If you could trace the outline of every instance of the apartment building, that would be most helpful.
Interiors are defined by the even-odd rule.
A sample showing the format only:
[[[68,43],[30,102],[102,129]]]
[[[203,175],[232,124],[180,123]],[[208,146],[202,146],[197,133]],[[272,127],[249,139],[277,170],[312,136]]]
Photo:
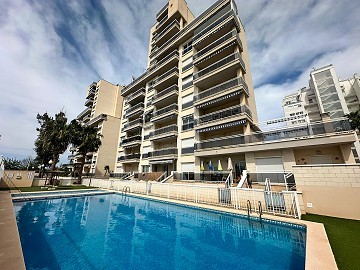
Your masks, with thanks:
[[[220,137],[249,133],[256,130],[257,115],[244,27],[239,19],[235,2],[230,0],[217,1],[198,17],[194,17],[184,0],[171,0],[156,14],[156,22],[150,30],[150,39],[147,71],[121,90],[125,100],[116,166],[116,172],[142,171],[140,172],[200,171],[201,158],[197,154],[197,150],[207,151],[206,143],[210,140],[216,140]],[[233,161],[240,163],[240,158]]]
[[[324,114],[331,119],[339,119],[350,112],[354,112],[360,108],[360,76],[356,74],[352,77],[347,79],[339,79],[332,64],[327,66],[312,70],[310,73],[309,86],[303,88],[296,92],[284,97],[283,102],[283,108],[285,117],[297,115],[304,115],[303,119],[296,120],[287,122],[287,126],[293,126],[301,122],[311,122],[322,121]],[[358,141],[353,145],[352,150],[357,162],[359,162],[360,147]]]
[[[114,161],[116,157],[119,133],[123,103],[123,98],[121,95],[121,91],[124,86],[111,84],[111,83],[101,79],[97,82],[90,84],[88,88],[85,103],[85,108],[77,117],[78,120],[87,125],[97,126],[101,135],[102,144],[97,152],[88,152],[85,157],[78,153],[74,147],[69,150],[74,153],[69,156],[70,164],[78,164],[85,159],[84,173],[91,173],[97,175],[103,175],[105,172],[104,167],[109,165],[110,171],[114,171]]]

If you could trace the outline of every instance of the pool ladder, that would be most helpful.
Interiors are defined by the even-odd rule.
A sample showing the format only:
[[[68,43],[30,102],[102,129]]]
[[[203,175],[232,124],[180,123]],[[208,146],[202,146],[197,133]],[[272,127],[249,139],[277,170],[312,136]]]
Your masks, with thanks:
[[[128,186],[124,186],[122,190],[122,194],[124,194],[124,195],[129,192],[130,194],[130,187]]]
[[[247,200],[247,212],[248,218],[252,212],[252,209],[250,200]],[[258,213],[260,217],[261,220],[263,212],[262,205],[261,201],[258,201],[258,208],[259,212]]]

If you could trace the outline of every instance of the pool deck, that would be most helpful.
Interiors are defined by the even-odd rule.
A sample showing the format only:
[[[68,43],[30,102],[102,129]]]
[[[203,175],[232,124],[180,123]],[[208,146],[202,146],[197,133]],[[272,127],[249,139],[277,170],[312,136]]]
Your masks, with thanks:
[[[15,217],[11,195],[8,191],[0,191],[0,269],[15,270],[20,270],[25,269],[25,265]],[[307,227],[306,252],[306,270],[334,270],[338,269],[323,224],[311,222],[296,219],[263,214],[263,218],[304,225]],[[209,205],[199,204],[189,202],[136,194],[131,193],[131,196],[135,196],[154,200],[165,201],[172,203],[192,206],[200,208],[221,211],[231,213],[246,215],[246,211]],[[253,213],[253,216],[257,217],[259,216]]]
[[[22,250],[19,235],[16,221],[13,206],[12,199],[9,191],[0,191],[0,269],[13,270],[19,270],[26,269],[25,266]]]

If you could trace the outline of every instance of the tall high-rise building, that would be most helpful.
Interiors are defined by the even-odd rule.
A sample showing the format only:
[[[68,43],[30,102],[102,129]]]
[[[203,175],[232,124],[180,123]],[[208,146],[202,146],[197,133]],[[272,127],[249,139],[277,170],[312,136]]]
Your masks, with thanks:
[[[247,134],[257,130],[257,114],[246,40],[245,30],[239,18],[235,0],[219,0],[195,19],[184,0],[170,0],[156,15],[156,22],[150,30],[150,39],[147,71],[121,90],[124,101],[123,114],[115,172],[129,172],[133,171],[150,172],[168,172],[172,171],[199,172],[202,164],[217,168],[217,160],[221,160],[225,167],[229,156],[226,149],[216,149],[221,146],[231,146],[228,136]],[[234,151],[231,155],[233,163],[239,167],[245,163],[244,153]]]
[[[78,153],[77,153],[75,148],[69,149],[74,153],[69,156],[70,164],[76,165],[85,159],[84,173],[92,173],[98,175],[103,175],[105,172],[104,167],[109,166],[110,170],[114,171],[114,161],[116,157],[117,148],[123,103],[123,98],[121,95],[121,89],[124,87],[120,85],[114,85],[104,80],[99,80],[96,84],[96,81],[89,85],[86,97],[85,106],[87,107],[76,117],[80,122],[85,125],[97,126],[102,137],[101,139],[102,143],[97,152],[88,152],[85,157]]]
[[[309,88],[305,87],[296,92],[286,96],[283,99],[283,108],[285,117],[290,117],[296,115],[304,115],[302,119],[287,121],[287,126],[293,126],[303,122],[312,122],[324,120],[324,115],[333,120],[341,118],[350,112],[353,112],[360,109],[360,76],[356,74],[352,77],[347,79],[341,79],[337,76],[333,65],[326,66],[310,71]],[[360,147],[359,142],[355,142],[352,149],[357,162],[359,162]]]

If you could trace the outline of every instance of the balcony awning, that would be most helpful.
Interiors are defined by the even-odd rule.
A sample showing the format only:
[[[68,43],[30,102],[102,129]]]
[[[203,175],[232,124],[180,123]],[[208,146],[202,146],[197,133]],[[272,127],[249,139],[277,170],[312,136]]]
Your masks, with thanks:
[[[241,90],[237,91],[233,93],[223,96],[213,100],[207,102],[196,106],[197,109],[199,109],[203,107],[211,105],[215,103],[217,103],[223,100],[236,96],[241,94]]]
[[[247,122],[247,120],[243,119],[245,120],[241,120],[220,125],[196,130],[197,133],[207,132],[209,131],[221,129],[229,127],[241,125],[245,125]]]
[[[155,160],[151,161],[150,159],[149,163],[152,164],[174,164],[172,163],[176,160],[174,159],[169,159],[165,160]]]

